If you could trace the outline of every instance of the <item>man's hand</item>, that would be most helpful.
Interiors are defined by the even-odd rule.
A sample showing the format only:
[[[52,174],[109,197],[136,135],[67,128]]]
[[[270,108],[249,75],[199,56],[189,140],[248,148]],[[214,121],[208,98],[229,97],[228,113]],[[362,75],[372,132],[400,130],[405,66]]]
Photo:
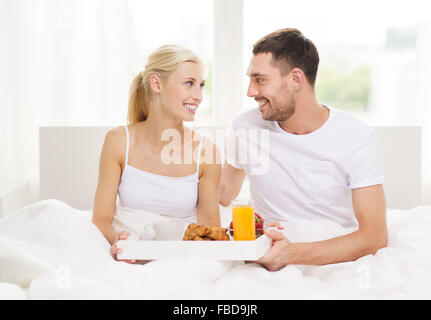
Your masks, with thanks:
[[[292,253],[293,244],[281,233],[275,230],[265,230],[264,234],[271,238],[273,242],[270,250],[261,258],[255,262],[260,264],[270,271],[277,271],[289,264],[290,264],[290,257]]]
[[[266,222],[264,223],[265,227],[275,227],[280,230],[282,230],[285,228],[278,222]]]

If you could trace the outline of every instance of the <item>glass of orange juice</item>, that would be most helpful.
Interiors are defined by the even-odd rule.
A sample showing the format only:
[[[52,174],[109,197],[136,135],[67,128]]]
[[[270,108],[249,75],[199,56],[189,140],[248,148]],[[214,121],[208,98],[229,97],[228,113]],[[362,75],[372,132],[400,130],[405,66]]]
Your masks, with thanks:
[[[254,209],[251,200],[245,199],[239,199],[232,202],[232,216],[233,226],[234,240],[244,240],[248,241],[255,240],[255,226]]]

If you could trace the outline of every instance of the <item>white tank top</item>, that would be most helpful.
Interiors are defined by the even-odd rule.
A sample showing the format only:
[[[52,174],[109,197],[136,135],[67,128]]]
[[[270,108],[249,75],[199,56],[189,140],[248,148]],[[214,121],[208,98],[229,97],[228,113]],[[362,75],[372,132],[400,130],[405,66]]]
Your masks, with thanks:
[[[196,221],[197,215],[197,209],[199,174],[199,167],[201,152],[202,138],[199,145],[198,152],[197,169],[194,174],[182,177],[173,177],[156,174],[144,171],[128,165],[129,141],[130,141],[128,127],[125,126],[127,138],[127,145],[124,169],[120,181],[118,193],[121,206],[127,208],[139,210],[191,221]]]

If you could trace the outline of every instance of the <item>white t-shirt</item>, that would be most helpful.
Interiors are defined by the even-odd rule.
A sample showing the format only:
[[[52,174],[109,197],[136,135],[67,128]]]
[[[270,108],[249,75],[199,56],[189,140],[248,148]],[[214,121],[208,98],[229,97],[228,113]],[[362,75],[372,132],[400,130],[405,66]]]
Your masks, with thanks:
[[[245,112],[235,117],[227,140],[226,151],[226,161],[235,168],[243,169],[249,178],[251,195],[254,202],[255,209],[266,221],[332,220],[346,227],[357,226],[357,220],[354,213],[351,194],[352,189],[382,184],[384,180],[379,161],[377,142],[374,130],[354,117],[342,111],[327,106],[330,112],[328,120],[318,129],[311,133],[303,135],[296,135],[284,131],[277,121],[263,120],[258,109]]]

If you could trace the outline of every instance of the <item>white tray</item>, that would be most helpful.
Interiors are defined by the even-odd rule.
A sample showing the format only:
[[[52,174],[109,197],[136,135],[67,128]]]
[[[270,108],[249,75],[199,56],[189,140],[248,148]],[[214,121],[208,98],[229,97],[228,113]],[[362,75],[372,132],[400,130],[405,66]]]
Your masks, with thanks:
[[[272,240],[264,234],[254,241],[154,241],[132,240],[122,240],[118,241],[117,246],[122,249],[122,253],[118,254],[117,260],[149,260],[166,259],[190,257],[194,257],[205,258],[215,260],[245,260],[252,261],[260,259],[270,249]]]

